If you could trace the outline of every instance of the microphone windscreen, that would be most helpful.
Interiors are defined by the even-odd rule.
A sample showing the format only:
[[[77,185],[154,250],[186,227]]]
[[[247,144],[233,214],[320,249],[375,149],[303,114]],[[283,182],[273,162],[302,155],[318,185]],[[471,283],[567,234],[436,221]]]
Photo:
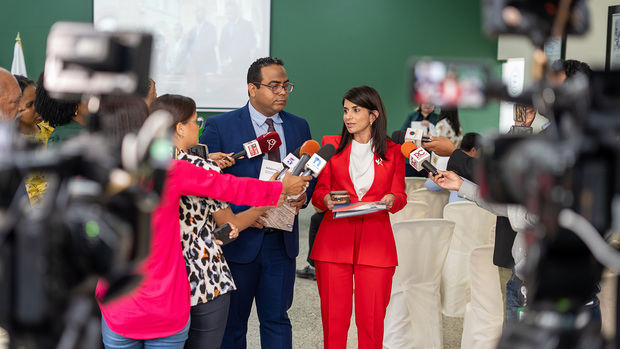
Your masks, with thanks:
[[[393,142],[399,144],[403,144],[405,139],[406,131],[401,130],[397,130],[392,133],[392,137],[391,138]]]
[[[279,134],[276,132],[269,132],[260,136],[256,139],[262,152],[265,153],[269,153],[276,150],[280,147],[282,143]]]
[[[410,153],[414,150],[418,148],[417,147],[415,144],[407,142],[407,143],[402,144],[401,148],[401,152],[402,154],[405,158],[409,158]]]
[[[336,149],[333,144],[326,144],[315,153],[326,161],[329,161],[334,154],[335,156]]]
[[[311,139],[304,142],[300,149],[299,155],[308,155],[309,157],[313,155],[321,148],[318,142],[314,140]]]
[[[301,147],[298,147],[293,153],[294,156],[298,158],[300,157],[300,153]]]

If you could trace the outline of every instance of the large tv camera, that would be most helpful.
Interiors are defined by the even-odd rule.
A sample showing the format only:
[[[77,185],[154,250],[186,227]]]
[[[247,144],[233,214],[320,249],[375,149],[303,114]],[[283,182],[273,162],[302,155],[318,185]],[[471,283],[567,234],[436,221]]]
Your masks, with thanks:
[[[101,129],[105,123],[92,122],[87,133],[68,140],[58,147],[45,149],[34,148],[16,134],[13,123],[0,124],[0,246],[0,327],[8,330],[11,348],[95,348],[100,346],[100,318],[94,297],[94,290],[98,279],[103,278],[110,285],[103,303],[126,293],[140,282],[141,276],[134,273],[137,264],[148,255],[150,239],[150,216],[159,199],[171,150],[168,132],[171,119],[169,114],[162,112],[151,115],[138,132],[125,135],[120,144],[109,139]],[[45,89],[56,98],[81,98],[88,102],[92,121],[107,117],[97,113],[100,97],[135,93],[142,86],[147,86],[152,38],[150,34],[134,32],[112,33],[96,32],[91,25],[72,23],[58,23],[53,26],[48,38],[45,80]],[[45,171],[48,188],[42,203],[30,208],[23,180],[32,171]]]
[[[412,72],[412,99],[419,103],[433,103],[440,106],[479,107],[489,98],[532,105],[551,122],[540,135],[516,134],[486,138],[478,172],[478,182],[482,196],[493,202],[522,205],[537,217],[537,223],[526,235],[528,251],[525,275],[528,305],[524,317],[517,325],[505,328],[498,348],[602,348],[607,345],[600,334],[600,324],[592,323],[586,304],[596,295],[604,266],[616,271],[620,271],[620,255],[605,242],[604,238],[620,227],[620,72],[599,71],[578,73],[559,84],[547,78],[545,57],[541,46],[551,37],[560,37],[564,34],[583,34],[588,28],[588,15],[585,1],[533,1],[485,0],[483,4],[484,27],[489,34],[526,34],[538,48],[534,57],[535,82],[519,95],[511,94],[503,84],[491,77],[489,67],[483,63],[467,60],[444,60],[421,58],[414,61]],[[616,347],[620,348],[620,341],[616,341]]]

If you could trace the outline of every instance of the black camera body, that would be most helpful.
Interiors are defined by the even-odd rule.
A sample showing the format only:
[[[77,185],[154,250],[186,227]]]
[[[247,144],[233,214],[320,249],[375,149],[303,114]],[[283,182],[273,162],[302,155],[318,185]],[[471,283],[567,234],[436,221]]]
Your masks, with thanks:
[[[171,147],[168,137],[171,116],[161,111],[150,116],[137,134],[128,133],[120,143],[110,139],[96,125],[87,132],[67,140],[57,147],[34,149],[18,137],[14,123],[0,123],[0,211],[0,326],[9,332],[11,348],[83,347],[90,348],[101,346],[100,317],[93,294],[99,280],[106,282],[107,292],[99,302],[106,302],[132,290],[142,278],[136,271],[136,266],[150,253],[151,213],[158,204],[168,165]],[[140,93],[147,85],[153,35],[137,32],[96,32],[90,24],[56,23],[48,36],[45,87],[53,98],[89,100],[89,111],[97,113],[99,97]],[[46,195],[36,207],[29,207],[23,180],[32,171],[45,171],[48,184]]]
[[[576,232],[577,227],[567,227],[561,217],[563,213],[573,213],[586,221],[599,242],[608,231],[620,228],[620,72],[595,71],[590,74],[578,73],[568,78],[560,85],[543,77],[545,62],[536,55],[540,77],[520,95],[511,95],[502,83],[489,78],[479,90],[484,96],[533,106],[551,121],[549,126],[539,135],[519,133],[487,138],[482,146],[482,157],[476,172],[481,194],[486,199],[497,203],[522,205],[537,218],[537,223],[524,235],[528,249],[524,274],[527,287],[527,309],[523,318],[516,326],[506,327],[498,348],[604,348],[607,344],[600,334],[600,325],[591,321],[593,308],[598,307],[596,296],[603,266]],[[505,34],[527,35],[539,49],[550,37],[560,37],[564,34],[584,34],[589,24],[586,1],[484,0],[483,5],[484,29],[490,35]],[[412,82],[414,99],[419,103],[432,103],[432,97],[440,93],[447,82],[463,91],[465,86],[476,86],[459,77],[471,76],[488,69],[472,67],[469,61],[462,62],[421,59],[414,64]],[[460,98],[445,99],[441,93],[439,101],[449,101],[444,106],[472,107]],[[452,71],[458,82],[448,81],[448,73],[437,74]],[[451,97],[464,95],[452,92]],[[425,67],[438,67],[433,71]],[[620,340],[615,343],[620,349]]]

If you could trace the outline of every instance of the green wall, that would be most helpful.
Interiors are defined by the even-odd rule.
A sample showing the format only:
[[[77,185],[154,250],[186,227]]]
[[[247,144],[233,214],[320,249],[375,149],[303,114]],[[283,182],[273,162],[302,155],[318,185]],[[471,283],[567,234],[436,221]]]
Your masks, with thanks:
[[[481,33],[479,0],[436,0],[430,1],[406,0],[272,0],[271,54],[284,60],[290,80],[295,83],[295,90],[290,98],[287,110],[308,119],[315,140],[326,134],[338,134],[342,124],[341,97],[349,87],[365,84],[375,87],[382,96],[387,109],[389,133],[400,127],[404,118],[412,109],[407,97],[407,71],[405,65],[409,56],[432,55],[448,57],[479,57],[495,61],[498,41],[485,38]],[[10,69],[14,39],[17,31],[21,32],[29,75],[36,78],[43,68],[46,36],[53,22],[61,20],[92,21],[92,2],[87,0],[6,0],[0,15],[0,66]],[[484,109],[460,111],[464,131],[482,131],[497,127],[499,116],[499,104],[493,103]],[[499,64],[495,68],[499,73]]]

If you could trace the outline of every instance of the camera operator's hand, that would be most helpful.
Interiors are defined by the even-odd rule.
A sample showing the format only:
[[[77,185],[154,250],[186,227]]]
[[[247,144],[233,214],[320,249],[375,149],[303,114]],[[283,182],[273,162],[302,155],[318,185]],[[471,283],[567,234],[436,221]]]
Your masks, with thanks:
[[[422,142],[422,147],[428,151],[432,151],[439,156],[450,156],[456,149],[455,145],[448,138],[444,137],[435,137],[428,135],[432,142]]]
[[[220,168],[223,169],[227,167],[229,167],[235,164],[235,160],[230,156],[234,154],[232,153],[227,153],[229,154],[219,152],[215,152],[213,153],[209,153],[209,159],[215,161]]]
[[[458,191],[464,181],[459,175],[452,171],[443,171],[437,170],[439,175],[433,175],[433,172],[429,173],[429,178],[442,188],[448,190],[453,190]]]
[[[296,195],[302,193],[309,184],[308,182],[314,177],[310,176],[293,176],[288,171],[282,180],[283,188],[281,193],[291,196]]]

